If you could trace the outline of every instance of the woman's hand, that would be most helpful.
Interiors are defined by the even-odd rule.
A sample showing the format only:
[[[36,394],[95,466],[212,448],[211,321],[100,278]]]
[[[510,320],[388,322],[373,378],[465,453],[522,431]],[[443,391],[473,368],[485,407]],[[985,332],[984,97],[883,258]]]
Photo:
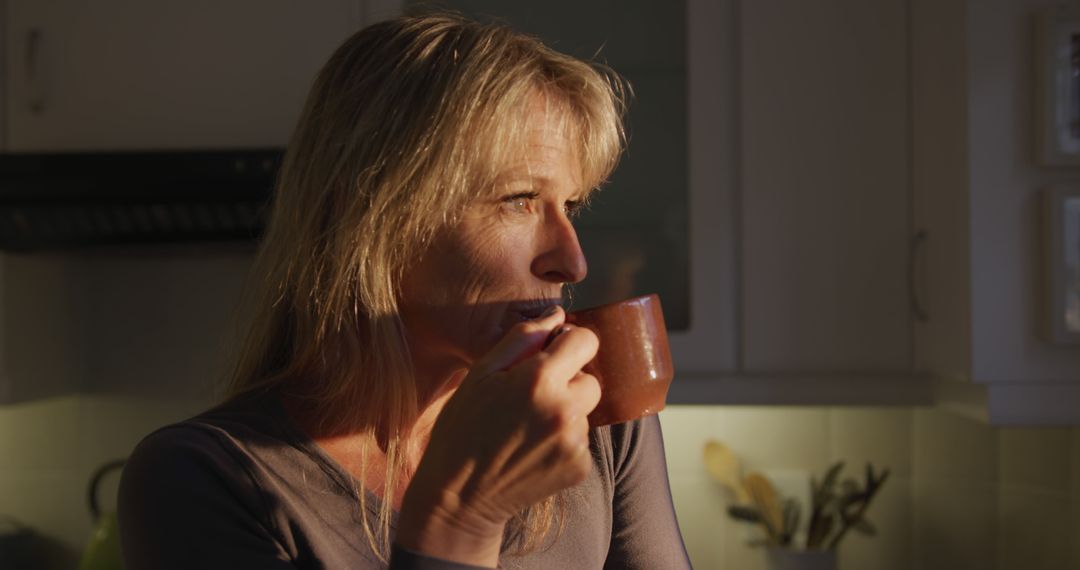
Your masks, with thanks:
[[[599,402],[600,390],[597,380],[580,369],[597,354],[597,336],[588,329],[564,325],[565,313],[558,307],[552,314],[515,326],[486,356],[474,364],[435,422],[429,445],[406,493],[399,520],[396,542],[405,548],[457,562],[493,566],[497,563],[505,523],[517,512],[561,490],[582,482],[591,470],[587,416]],[[554,330],[563,330],[545,349],[544,344]]]

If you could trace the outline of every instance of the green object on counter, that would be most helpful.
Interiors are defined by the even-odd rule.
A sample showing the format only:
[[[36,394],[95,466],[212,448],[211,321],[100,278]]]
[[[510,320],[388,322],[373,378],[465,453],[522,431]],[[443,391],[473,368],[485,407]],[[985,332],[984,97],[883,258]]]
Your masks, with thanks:
[[[118,517],[115,511],[102,512],[97,497],[97,489],[102,478],[111,471],[122,468],[125,460],[114,460],[100,467],[94,474],[89,484],[88,497],[90,511],[95,523],[89,542],[85,548],[77,570],[122,570],[122,561],[119,537]]]
[[[84,551],[78,567],[79,570],[122,570],[117,513],[109,512],[101,516]]]

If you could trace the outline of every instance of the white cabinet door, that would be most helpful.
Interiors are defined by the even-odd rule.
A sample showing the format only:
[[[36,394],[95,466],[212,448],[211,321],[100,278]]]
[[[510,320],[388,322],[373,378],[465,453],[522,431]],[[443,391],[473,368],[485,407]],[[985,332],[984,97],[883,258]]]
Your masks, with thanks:
[[[191,0],[186,2],[123,0],[8,0],[5,41],[7,77],[7,150],[18,151],[285,146],[314,75],[333,50],[364,21],[366,4],[361,0],[336,0],[313,3],[290,0]]]
[[[905,0],[817,2],[775,0],[740,4],[740,137],[742,365],[750,373],[797,372],[823,373],[902,372],[910,370],[910,322],[906,273],[909,229],[909,156],[906,4]]]

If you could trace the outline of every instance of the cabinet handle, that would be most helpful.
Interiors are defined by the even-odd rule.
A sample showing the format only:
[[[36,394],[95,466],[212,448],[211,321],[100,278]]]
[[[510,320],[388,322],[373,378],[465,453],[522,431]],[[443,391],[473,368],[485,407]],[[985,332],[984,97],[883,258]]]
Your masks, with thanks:
[[[32,113],[39,114],[45,111],[45,99],[41,66],[41,50],[43,34],[40,28],[31,28],[27,34],[26,47],[25,70],[27,86],[27,107]]]
[[[908,272],[909,282],[909,293],[911,309],[917,320],[921,322],[928,322],[929,316],[921,297],[920,299],[917,275],[917,270],[919,255],[929,236],[925,230],[920,230],[913,237],[911,241],[909,256]]]

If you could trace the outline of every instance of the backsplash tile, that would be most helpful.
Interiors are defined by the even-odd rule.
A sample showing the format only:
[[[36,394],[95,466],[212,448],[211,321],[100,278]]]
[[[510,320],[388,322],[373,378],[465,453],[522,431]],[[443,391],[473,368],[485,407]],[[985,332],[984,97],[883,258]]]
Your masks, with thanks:
[[[3,499],[0,515],[7,517],[43,536],[58,548],[64,567],[71,568],[89,536],[91,518],[86,499],[87,480],[73,470],[61,469],[6,469],[0,472],[0,495]]]
[[[763,533],[743,523],[726,518],[722,522],[722,533],[719,537],[724,557],[721,565],[712,568],[723,569],[734,568],[750,570],[765,570],[767,566],[764,553],[761,547],[750,544],[750,540],[755,538],[759,539],[763,537]],[[695,565],[695,569],[700,568]]]
[[[844,461],[850,468],[861,469],[870,461],[877,470],[888,468],[892,477],[911,478],[913,470],[912,434],[913,410],[901,408],[883,408],[837,408],[829,411],[830,429],[831,461]]]
[[[704,444],[708,439],[716,437],[715,421],[716,409],[704,406],[669,406],[659,414],[664,438],[666,456],[669,474],[692,478],[703,479],[707,477],[702,458]]]
[[[827,408],[809,407],[749,407],[716,407],[714,436],[728,445],[743,464],[745,472],[772,468],[783,469],[807,469],[820,472],[829,462],[829,416]]]
[[[1074,427],[1072,430],[1072,448],[1070,454],[1072,458],[1071,469],[1071,493],[1073,497],[1080,497],[1080,427]]]
[[[1003,486],[1053,491],[1060,493],[1069,493],[1072,482],[1071,472],[1073,460],[1069,453],[1072,446],[1072,430],[1065,428],[1026,428],[1011,427],[998,429],[999,445],[999,473],[1000,481]]]
[[[914,567],[923,570],[991,569],[996,567],[998,556],[996,547],[997,517],[997,487],[991,484],[962,481],[939,482],[931,481],[915,481],[913,488],[913,505],[915,509],[914,551],[915,559]]]
[[[1071,531],[1072,560],[1070,570],[1080,570],[1080,541],[1074,537],[1080,537],[1080,427],[1073,427],[1072,432],[1072,446],[1070,454],[1072,458],[1071,476],[1072,482],[1070,493],[1072,518]]]
[[[1072,517],[1069,507],[1069,496],[1059,492],[1033,491],[1003,486],[999,495],[998,542],[1001,558],[1001,567],[1006,569],[1041,570],[1058,570],[1066,565],[1072,554]]]
[[[78,445],[80,430],[79,398],[70,396],[28,402],[0,407],[0,470],[14,469],[19,470],[41,469],[74,470],[78,468],[80,455]]]
[[[683,537],[694,568],[724,568],[724,543],[720,539],[729,531],[725,526],[727,499],[718,485],[707,479],[672,473],[671,478],[671,485],[673,492],[673,501]]]
[[[70,568],[88,537],[93,524],[87,505],[87,487],[94,471],[109,460],[126,457],[141,438],[157,427],[186,417],[206,407],[204,402],[133,398],[121,396],[95,395],[59,397],[0,407],[0,515],[8,516],[45,534],[47,538],[61,545],[64,563],[56,567]],[[103,479],[99,489],[100,504],[106,509],[114,508],[119,475],[115,473]]]
[[[1000,569],[1080,568],[1080,532],[1080,428],[997,428],[941,410],[916,408],[805,408],[693,407],[675,406],[664,412],[665,439],[679,517],[697,568],[765,568],[762,550],[746,544],[750,528],[725,517],[718,523],[712,511],[723,509],[730,497],[709,484],[701,462],[701,446],[711,436],[726,442],[742,461],[745,471],[760,470],[771,476],[819,475],[830,460],[845,460],[845,474],[860,477],[866,461],[890,470],[890,477],[866,515],[879,531],[873,539],[851,533],[840,546],[841,568],[871,568],[875,570]],[[1051,520],[1058,530],[1039,531],[1038,520]]]
[[[1071,554],[1071,570],[1080,570],[1080,540],[1075,539],[1080,536],[1080,494],[1073,493],[1071,502],[1072,522],[1071,524],[1070,539],[1072,549]]]
[[[949,412],[933,409],[917,408],[914,415],[914,474],[916,480],[947,480],[971,483],[996,483],[998,479],[998,440],[994,429],[978,422]]]

